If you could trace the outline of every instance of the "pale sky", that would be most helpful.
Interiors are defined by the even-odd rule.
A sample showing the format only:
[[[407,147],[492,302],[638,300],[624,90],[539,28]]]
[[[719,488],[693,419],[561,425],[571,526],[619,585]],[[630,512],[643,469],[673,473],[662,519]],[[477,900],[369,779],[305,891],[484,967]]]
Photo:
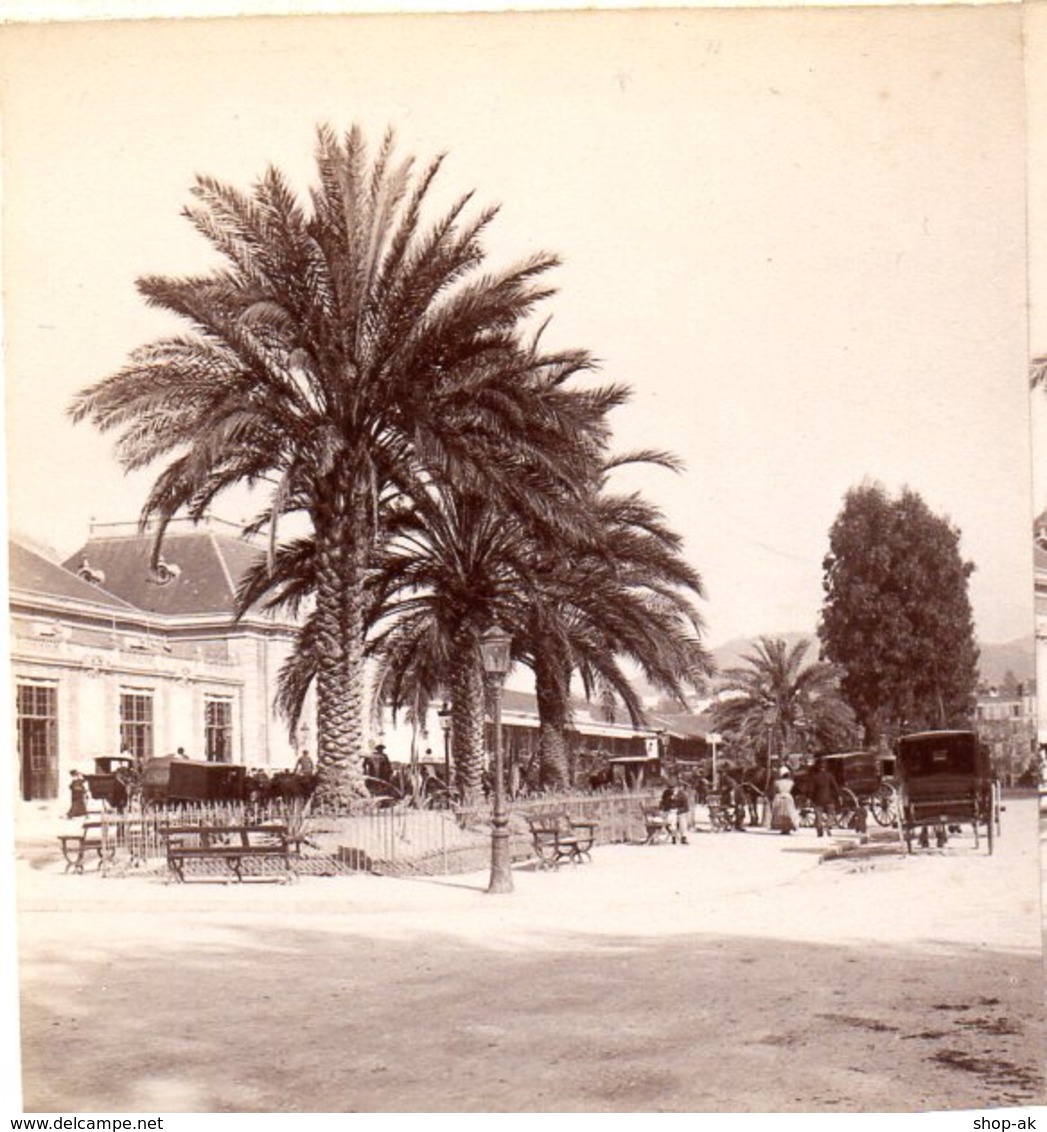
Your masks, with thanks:
[[[446,198],[475,188],[478,202],[503,204],[487,245],[496,266],[544,249],[562,256],[547,342],[587,348],[601,360],[601,377],[633,385],[634,401],[615,415],[616,447],[665,446],[685,459],[685,474],[647,473],[639,484],[686,537],[688,557],[705,577],[710,645],[741,635],[814,629],[821,600],[821,559],[846,490],[868,478],[913,489],[963,530],[962,553],[977,564],[971,590],[980,639],[996,643],[1031,633],[1030,497],[1047,499],[1030,481],[1026,303],[1026,141],[1021,10],[995,8],[516,14],[46,26],[0,29],[4,159],[4,264],[10,525],[69,554],[86,538],[88,521],[136,518],[148,479],[124,480],[111,455],[112,441],[64,418],[73,392],[119,367],[132,348],[178,326],[142,304],[133,286],[139,274],[196,271],[211,261],[205,243],[179,214],[197,171],[246,187],[272,161],[307,190],[316,123],[361,124],[375,143],[391,124],[405,154],[449,153],[440,182]],[[233,520],[248,512],[236,499],[215,512]]]
[[[1028,168],[1028,234],[1030,293],[1029,315],[1031,356],[1047,355],[1047,133],[1040,124],[1047,120],[1047,4],[1040,2],[1026,8],[1026,81],[1029,131],[1028,136],[1029,163]],[[1047,393],[1041,392],[1033,396],[1032,405],[1034,473],[1032,495],[1035,515],[1047,508]]]

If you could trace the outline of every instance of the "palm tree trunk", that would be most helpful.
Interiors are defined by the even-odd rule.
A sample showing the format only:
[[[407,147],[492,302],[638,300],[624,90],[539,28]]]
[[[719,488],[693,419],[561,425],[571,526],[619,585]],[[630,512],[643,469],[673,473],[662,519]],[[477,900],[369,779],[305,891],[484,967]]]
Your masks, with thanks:
[[[364,539],[353,535],[364,530],[363,523],[354,523],[348,514],[330,513],[316,531],[318,554],[316,597],[319,660],[317,674],[318,771],[317,801],[342,808],[352,799],[367,795],[363,769],[364,745],[364,570],[366,555]]]
[[[568,764],[566,734],[569,704],[569,673],[556,663],[538,654],[535,665],[535,684],[539,722],[539,751],[542,787],[558,789],[568,785]]]
[[[456,637],[454,648],[455,666],[451,680],[452,708],[452,727],[451,736],[456,785],[463,805],[473,805],[481,798],[484,757],[484,683],[479,652],[472,638]]]

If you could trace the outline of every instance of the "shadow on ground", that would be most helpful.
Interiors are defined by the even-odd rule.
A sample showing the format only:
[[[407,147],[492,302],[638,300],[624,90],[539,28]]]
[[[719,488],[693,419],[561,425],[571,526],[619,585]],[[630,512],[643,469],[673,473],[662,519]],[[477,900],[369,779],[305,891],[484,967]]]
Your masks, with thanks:
[[[163,944],[161,932],[146,954],[114,950],[112,958],[72,959],[68,950],[38,951],[24,968],[22,1011],[24,1103],[29,1112],[674,1111],[916,1111],[1044,1103],[1042,977],[1036,958],[985,949],[832,946],[698,935],[672,938],[599,937],[568,931],[540,951],[486,946],[434,931],[392,941],[330,930],[272,929],[229,921],[216,941]]]

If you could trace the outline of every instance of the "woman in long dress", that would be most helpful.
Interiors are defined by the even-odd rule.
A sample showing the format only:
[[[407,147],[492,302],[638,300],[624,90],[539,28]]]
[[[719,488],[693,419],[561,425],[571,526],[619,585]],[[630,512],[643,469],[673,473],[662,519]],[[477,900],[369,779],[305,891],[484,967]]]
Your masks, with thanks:
[[[794,784],[788,767],[783,765],[773,785],[774,789],[771,817],[771,828],[783,834],[790,834],[799,827],[799,815],[792,794]]]
[[[87,812],[88,781],[78,770],[72,770],[70,774],[70,791],[71,797],[70,806],[66,816],[72,818],[86,816]]]

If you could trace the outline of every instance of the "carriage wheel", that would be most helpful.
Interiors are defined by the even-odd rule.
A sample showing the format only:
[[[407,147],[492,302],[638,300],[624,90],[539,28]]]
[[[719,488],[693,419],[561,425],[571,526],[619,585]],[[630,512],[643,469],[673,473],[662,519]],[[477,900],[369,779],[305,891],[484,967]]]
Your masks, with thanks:
[[[875,793],[870,797],[870,808],[874,819],[877,824],[885,827],[895,825],[898,819],[898,808],[896,792],[890,784],[885,782],[881,784]]]
[[[855,829],[860,805],[857,796],[848,788],[844,787],[840,793],[840,802],[836,824],[842,829]]]

